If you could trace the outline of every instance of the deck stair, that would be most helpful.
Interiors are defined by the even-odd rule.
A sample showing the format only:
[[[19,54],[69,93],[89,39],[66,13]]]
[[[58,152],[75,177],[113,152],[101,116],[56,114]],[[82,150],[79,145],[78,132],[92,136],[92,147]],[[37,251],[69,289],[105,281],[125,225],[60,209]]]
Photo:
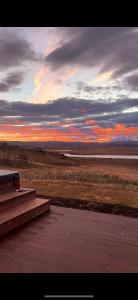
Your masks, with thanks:
[[[18,191],[15,191],[17,187],[12,186],[16,183],[15,176],[15,172],[13,172],[13,177],[12,175],[12,171],[9,171],[8,175],[8,179],[6,178],[7,176],[3,176],[3,178],[0,178],[0,185],[2,181],[2,184],[5,188],[1,194],[0,195],[0,236],[1,236],[18,227],[35,218],[43,213],[48,211],[50,202],[48,199],[45,199],[37,198],[35,189],[22,189]],[[12,188],[6,192],[6,184]],[[18,174],[18,185],[20,181],[19,173]],[[3,172],[0,169],[0,177]],[[12,181],[13,181],[13,185],[12,185]],[[10,180],[10,185],[9,183]]]

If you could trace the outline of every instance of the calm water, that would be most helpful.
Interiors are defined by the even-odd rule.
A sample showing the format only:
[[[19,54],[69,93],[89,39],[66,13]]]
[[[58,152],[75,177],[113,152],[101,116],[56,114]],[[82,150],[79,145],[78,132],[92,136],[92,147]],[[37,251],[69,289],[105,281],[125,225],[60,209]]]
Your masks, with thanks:
[[[138,155],[78,155],[66,153],[62,153],[67,157],[75,157],[90,158],[104,158],[119,159],[138,159]]]

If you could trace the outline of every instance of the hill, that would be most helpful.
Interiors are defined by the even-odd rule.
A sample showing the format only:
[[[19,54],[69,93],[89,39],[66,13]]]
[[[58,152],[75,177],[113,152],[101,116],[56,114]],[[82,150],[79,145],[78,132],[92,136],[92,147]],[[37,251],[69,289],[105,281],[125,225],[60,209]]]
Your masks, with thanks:
[[[61,165],[59,166],[66,165],[76,165],[77,162],[76,162],[69,158],[67,158],[62,154],[51,152],[44,150],[39,147],[31,148],[25,148],[18,145],[10,145],[7,143],[0,143],[0,165],[1,167],[5,166],[14,168],[18,167],[25,168],[30,168],[39,166],[54,165]]]
[[[129,141],[125,142],[119,141],[121,142],[101,143],[95,143],[87,142],[89,143],[83,142],[56,142],[52,141],[54,142],[9,142],[7,143],[11,146],[19,146],[25,149],[30,149],[39,148],[53,152],[57,151],[61,152],[68,151],[71,153],[78,154],[111,154],[130,155],[138,155],[138,141]],[[0,143],[0,144],[4,144],[2,143]]]

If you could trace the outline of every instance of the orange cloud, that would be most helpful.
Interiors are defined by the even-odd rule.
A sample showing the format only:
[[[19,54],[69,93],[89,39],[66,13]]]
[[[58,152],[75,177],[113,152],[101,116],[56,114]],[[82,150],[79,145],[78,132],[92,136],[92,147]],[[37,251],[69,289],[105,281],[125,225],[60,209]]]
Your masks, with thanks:
[[[44,103],[49,100],[64,96],[65,91],[65,87],[60,85],[55,81],[60,81],[64,82],[69,78],[73,76],[76,72],[76,70],[72,67],[67,67],[63,69],[65,70],[60,70],[56,72],[50,69],[48,65],[44,65],[46,66],[41,66],[37,71],[35,75],[34,82],[34,89],[33,94],[31,98],[31,102],[36,103]],[[44,56],[47,56],[53,51],[60,45],[60,39],[57,35],[53,35],[49,40],[44,50]]]
[[[89,125],[90,123],[90,125],[94,123],[96,123],[96,121],[94,120],[85,120],[84,123]]]
[[[78,110],[81,112],[85,112],[83,113],[87,112],[87,109],[81,108]]]
[[[63,129],[64,122],[59,122],[57,126],[61,126],[57,129],[53,128],[44,128],[40,126],[34,125],[25,125],[19,122],[14,124],[9,123],[5,124],[1,124],[0,137],[0,141],[60,141],[69,142],[73,141],[92,142],[100,142],[98,143],[106,142],[110,142],[113,138],[121,136],[128,137],[138,134],[138,127],[126,127],[122,124],[118,124],[113,128],[103,128],[99,126],[95,126],[92,130],[91,134],[85,130],[77,129],[75,126],[71,125]],[[94,136],[94,138],[92,134],[96,135]]]
[[[73,139],[73,135],[75,134],[79,134],[79,131],[73,132],[74,131],[67,132],[67,133],[61,130],[57,129],[47,129],[35,126],[19,126],[8,124],[3,124],[5,125],[1,125],[0,140],[3,141],[49,141],[72,141]]]
[[[65,93],[68,89],[68,87],[64,85],[65,82],[75,75],[77,69],[71,66],[68,66],[63,69],[65,70],[59,70],[55,72],[52,69],[52,71],[47,67],[41,67],[37,73],[36,74],[34,80],[34,85],[35,87],[31,101],[31,102],[36,103],[45,103],[46,101],[56,99],[60,97],[63,97]]]
[[[96,77],[96,79],[91,81],[90,83],[95,84],[108,81],[112,76],[113,75],[113,71],[109,71],[104,73],[103,73]]]
[[[122,124],[118,124],[113,128],[103,128],[98,126],[93,128],[94,129],[92,129],[94,133],[100,137],[104,137],[108,138],[107,137],[111,139],[111,141],[114,137],[121,136],[126,136],[136,134],[138,134],[138,127],[126,127]]]

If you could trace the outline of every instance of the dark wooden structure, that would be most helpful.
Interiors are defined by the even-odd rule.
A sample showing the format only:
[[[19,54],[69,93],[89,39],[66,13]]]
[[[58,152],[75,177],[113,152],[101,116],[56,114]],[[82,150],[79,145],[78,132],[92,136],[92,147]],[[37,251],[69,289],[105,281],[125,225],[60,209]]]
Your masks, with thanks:
[[[21,189],[20,191],[20,176],[18,172],[14,171],[4,170],[0,170],[0,236],[1,236],[8,232],[33,219],[39,215],[45,212],[49,209],[49,200],[47,200],[41,199],[36,197],[36,193],[35,190],[29,189]]]

